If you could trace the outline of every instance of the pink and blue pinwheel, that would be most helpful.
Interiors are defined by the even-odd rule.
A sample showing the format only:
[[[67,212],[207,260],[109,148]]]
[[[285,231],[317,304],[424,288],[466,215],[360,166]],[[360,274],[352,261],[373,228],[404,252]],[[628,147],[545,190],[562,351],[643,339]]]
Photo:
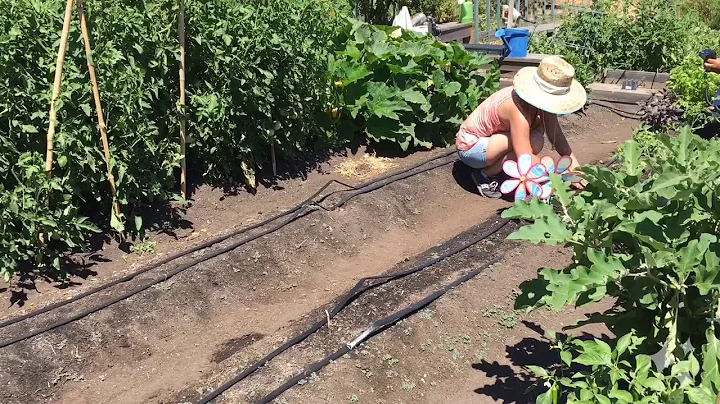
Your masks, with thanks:
[[[508,160],[503,163],[503,171],[511,178],[503,182],[500,188],[501,193],[508,194],[514,191],[514,201],[524,200],[529,196],[539,197],[543,194],[542,181],[547,181],[548,178],[546,166],[541,163],[532,165],[532,156],[529,154],[521,154],[517,162]]]
[[[542,184],[542,192],[539,198],[542,199],[547,199],[551,197],[553,193],[553,190],[551,186],[551,181],[549,181],[549,174],[555,173],[556,174],[562,174],[566,172],[572,164],[572,159],[567,156],[562,156],[557,161],[551,156],[545,155],[541,157],[540,162],[546,169],[548,174],[543,178],[536,180]]]

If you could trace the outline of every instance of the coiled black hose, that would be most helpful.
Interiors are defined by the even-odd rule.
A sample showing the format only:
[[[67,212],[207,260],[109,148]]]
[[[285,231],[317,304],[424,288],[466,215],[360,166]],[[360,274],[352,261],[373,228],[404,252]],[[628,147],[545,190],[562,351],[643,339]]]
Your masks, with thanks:
[[[437,156],[427,159],[407,168],[387,174],[356,186],[349,185],[336,180],[331,180],[317,191],[313,195],[289,210],[273,216],[258,223],[205,242],[180,253],[175,254],[116,280],[84,292],[70,299],[53,304],[24,315],[7,320],[0,324],[0,328],[28,319],[66,305],[116,285],[130,280],[139,275],[171,261],[180,258],[228,239],[258,228],[284,217],[288,219],[255,235],[238,241],[211,253],[204,255],[179,266],[171,271],[120,295],[76,314],[41,328],[33,330],[16,337],[0,342],[0,348],[6,347],[80,319],[139,293],[180,273],[191,267],[239,247],[249,242],[276,231],[296,220],[320,208],[327,210],[337,209],[356,196],[370,192],[396,181],[452,163],[456,160],[442,162],[419,170],[415,169],[430,162],[446,157],[455,152],[454,148],[444,152]],[[320,203],[338,191],[333,192],[325,196],[316,202],[311,202],[333,183],[338,183],[356,191],[344,197],[330,208],[320,207]]]
[[[489,230],[472,239],[461,246],[454,248],[439,256],[406,270],[393,274],[368,277],[360,280],[350,291],[343,295],[327,316],[323,318],[264,357],[245,369],[240,373],[200,399],[197,404],[204,404],[208,403],[239,382],[246,378],[270,361],[287,350],[303,341],[327,324],[328,320],[333,318],[359,296],[368,290],[397,279],[416,273],[456,254],[461,252],[494,234],[510,222],[508,219],[501,219]],[[342,349],[329,356],[331,357]],[[340,356],[347,352],[345,350]]]

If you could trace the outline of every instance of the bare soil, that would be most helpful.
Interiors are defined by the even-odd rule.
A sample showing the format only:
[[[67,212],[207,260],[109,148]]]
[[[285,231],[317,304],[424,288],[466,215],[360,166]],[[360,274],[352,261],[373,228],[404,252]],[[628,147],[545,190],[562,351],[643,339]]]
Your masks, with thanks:
[[[507,202],[486,200],[473,193],[467,170],[460,164],[451,164],[397,182],[354,199],[336,212],[316,211],[278,231],[194,267],[142,293],[85,318],[0,350],[0,401],[4,403],[176,403],[192,401],[325,315],[335,298],[349,289],[362,277],[403,269],[463,243],[489,225],[497,210],[508,206]],[[370,340],[356,352],[324,369],[317,377],[291,390],[279,399],[294,403],[391,402],[513,402],[499,396],[506,388],[517,394],[527,379],[519,368],[526,351],[544,348],[537,328],[557,328],[579,317],[579,313],[535,313],[526,316],[511,310],[512,295],[522,281],[531,278],[539,266],[563,266],[568,254],[561,249],[548,249],[509,244],[501,239],[513,228],[507,227],[497,235],[418,274],[373,290],[352,304],[326,328],[223,395],[222,402],[252,402],[282,383],[285,379],[336,348],[373,321],[421,297],[493,257],[503,257],[500,264],[439,300],[432,308]],[[254,222],[299,202],[336,175],[331,171],[346,158],[361,158],[361,152],[349,157],[335,156],[306,178],[283,180],[252,195],[245,193],[230,195],[216,189],[200,188],[194,196],[193,206],[150,237],[157,245],[145,255],[125,252],[117,243],[107,243],[101,253],[87,258],[95,275],[74,279],[77,285],[60,289],[55,284],[36,282],[37,291],[6,290],[10,303],[0,310],[0,316],[9,317],[64,298],[128,272],[149,261]],[[563,127],[581,162],[604,161],[617,144],[629,138],[636,122],[618,117],[594,106],[583,116],[563,117]],[[114,296],[146,279],[149,275],[26,322],[0,330],[0,338],[5,339],[46,324]],[[408,166],[443,150],[438,150],[392,159],[399,167]],[[152,273],[152,277],[174,267],[168,264]]]

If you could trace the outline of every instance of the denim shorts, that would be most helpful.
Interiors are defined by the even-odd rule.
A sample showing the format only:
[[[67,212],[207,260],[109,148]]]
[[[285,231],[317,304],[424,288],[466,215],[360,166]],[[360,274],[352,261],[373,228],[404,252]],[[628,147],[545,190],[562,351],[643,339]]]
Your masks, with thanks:
[[[471,167],[477,169],[481,169],[487,167],[487,150],[490,139],[489,137],[481,137],[470,149],[465,151],[459,149],[458,154],[461,161]]]
[[[475,169],[487,168],[487,151],[491,137],[480,137],[477,142],[469,150],[465,151],[459,150],[458,153],[459,157],[462,162]],[[531,144],[535,143],[539,145],[539,151],[542,150],[544,139],[544,128],[541,127],[530,130],[530,138]],[[510,137],[510,133],[498,133],[504,135]]]

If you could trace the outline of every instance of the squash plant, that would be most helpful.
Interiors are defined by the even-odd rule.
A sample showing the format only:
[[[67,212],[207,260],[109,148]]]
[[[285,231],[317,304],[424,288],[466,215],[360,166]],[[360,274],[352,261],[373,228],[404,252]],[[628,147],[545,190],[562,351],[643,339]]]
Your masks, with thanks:
[[[441,43],[432,38],[396,28],[375,26],[349,20],[336,40],[337,51],[331,63],[331,73],[335,81],[340,113],[340,136],[349,137],[362,130],[373,141],[396,143],[404,151],[412,147],[430,148],[434,145],[446,145],[452,140],[458,127],[479,102],[497,90],[499,83],[499,71],[487,56],[469,53],[457,43]],[[488,69],[486,73],[479,71],[482,66]]]
[[[615,303],[606,312],[594,314],[577,325],[594,322],[604,323],[617,336],[636,335],[642,338],[626,362],[610,363],[608,358],[592,362],[564,357],[566,364],[574,362],[589,366],[606,366],[590,370],[607,376],[596,382],[624,391],[614,395],[614,402],[688,402],[675,397],[675,390],[695,386],[704,390],[691,393],[715,397],[720,386],[719,362],[714,324],[720,313],[720,241],[717,236],[720,225],[720,140],[706,141],[693,135],[689,128],[683,128],[676,136],[658,135],[660,147],[667,150],[640,159],[640,146],[633,140],[623,145],[619,154],[621,169],[616,171],[601,167],[584,167],[582,171],[589,184],[581,193],[568,192],[559,177],[554,176],[555,192],[554,205],[538,202],[520,203],[503,213],[504,217],[533,221],[508,237],[513,240],[523,240],[538,244],[569,246],[573,252],[572,264],[562,269],[544,268],[539,270],[538,278],[521,285],[522,294],[516,301],[517,308],[546,306],[557,311],[567,305],[581,306],[610,297]],[[656,355],[656,378],[665,378],[661,401],[640,401],[641,395],[632,389],[637,378],[638,355]],[[608,397],[587,399],[590,385],[564,383],[577,402],[609,403]],[[590,355],[596,358],[612,356],[607,346],[575,344],[573,350],[586,359],[588,349],[601,352]],[[615,342],[621,352],[626,342],[623,337]],[[629,380],[619,383],[620,367]],[[679,367],[683,371],[679,381],[675,377]],[[582,379],[586,373],[581,373],[575,380]]]

